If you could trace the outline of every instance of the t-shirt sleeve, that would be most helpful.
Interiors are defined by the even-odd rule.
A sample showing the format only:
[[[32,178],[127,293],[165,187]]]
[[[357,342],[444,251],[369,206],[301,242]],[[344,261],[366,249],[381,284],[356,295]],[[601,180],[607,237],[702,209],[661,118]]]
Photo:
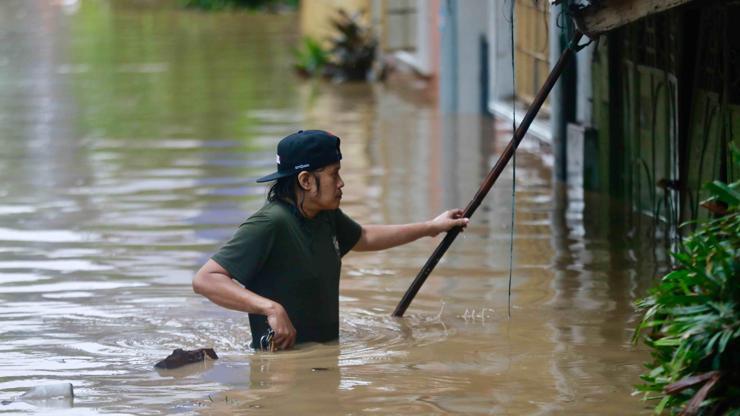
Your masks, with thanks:
[[[243,223],[228,242],[219,249],[211,258],[229,272],[229,274],[243,285],[248,286],[252,279],[262,267],[267,259],[274,243],[275,237],[274,223],[270,219],[257,214]]]
[[[341,255],[343,256],[352,249],[359,240],[361,236],[362,229],[361,225],[342,212],[341,209],[336,209],[336,226],[337,238],[339,245]]]

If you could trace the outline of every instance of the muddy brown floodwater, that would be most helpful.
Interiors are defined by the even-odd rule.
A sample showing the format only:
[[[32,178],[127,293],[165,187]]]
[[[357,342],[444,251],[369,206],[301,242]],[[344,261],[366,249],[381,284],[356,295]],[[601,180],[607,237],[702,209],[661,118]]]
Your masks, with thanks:
[[[0,413],[114,414],[632,414],[645,412],[645,406],[630,393],[648,353],[629,344],[636,317],[630,303],[644,293],[663,260],[613,201],[551,184],[551,157],[533,139],[526,139],[517,157],[511,320],[506,316],[513,181],[509,168],[418,295],[403,319],[390,318],[393,308],[439,240],[429,239],[384,252],[347,255],[342,262],[340,342],[328,345],[309,345],[276,354],[250,352],[248,322],[245,314],[224,310],[193,294],[189,282],[194,272],[264,200],[265,189],[252,181],[273,168],[276,140],[298,128],[327,128],[343,138],[345,192],[343,209],[362,223],[395,223],[425,220],[446,209],[465,205],[510,137],[509,124],[470,116],[441,116],[432,105],[385,85],[336,85],[297,79],[290,70],[297,15],[196,13],[145,1],[0,1],[0,338],[0,400],[10,400],[34,385],[67,381],[75,385],[75,401],[15,402],[0,407]],[[155,371],[153,365],[176,348],[192,349],[214,347],[221,359],[174,370]]]

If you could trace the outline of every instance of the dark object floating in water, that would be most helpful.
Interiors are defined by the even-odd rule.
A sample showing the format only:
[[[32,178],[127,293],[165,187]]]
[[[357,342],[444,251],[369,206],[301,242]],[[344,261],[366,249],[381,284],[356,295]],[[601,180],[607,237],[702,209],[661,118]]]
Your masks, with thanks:
[[[219,359],[213,348],[203,348],[195,350],[184,350],[179,348],[174,350],[170,355],[156,364],[155,363],[155,368],[166,369],[174,369],[188,364],[205,361],[206,357],[213,359]]]
[[[313,373],[314,372],[323,371],[327,371],[330,369],[326,367],[314,367],[316,368],[312,368]]]

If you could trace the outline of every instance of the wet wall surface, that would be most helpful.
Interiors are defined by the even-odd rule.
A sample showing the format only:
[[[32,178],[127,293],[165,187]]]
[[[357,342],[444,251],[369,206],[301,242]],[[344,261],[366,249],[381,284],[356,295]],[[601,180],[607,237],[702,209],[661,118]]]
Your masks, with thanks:
[[[662,263],[659,250],[642,240],[617,203],[552,183],[550,155],[529,138],[517,154],[516,201],[512,204],[512,171],[507,169],[473,219],[428,280],[402,320],[389,315],[439,239],[428,239],[384,252],[349,254],[343,259],[340,342],[327,345],[314,344],[275,354],[251,352],[247,315],[223,309],[192,293],[189,280],[198,268],[264,200],[266,190],[252,180],[274,169],[274,148],[279,138],[301,128],[327,128],[342,137],[345,192],[342,209],[361,223],[402,223],[430,219],[445,209],[465,206],[509,139],[511,125],[477,116],[442,116],[412,90],[403,94],[388,85],[342,85],[298,79],[292,72],[292,48],[298,38],[296,14],[202,13],[139,1],[8,1],[0,3],[0,245],[0,400],[10,400],[35,385],[70,381],[75,387],[75,400],[16,401],[0,406],[0,413],[89,414],[372,414],[635,414],[646,409],[631,393],[648,353],[629,342],[636,319],[630,303],[643,294]],[[176,348],[214,347],[221,359],[174,370],[154,370],[153,365]],[[510,318],[508,296],[509,259],[513,259]],[[510,257],[512,206],[515,210],[514,247]]]

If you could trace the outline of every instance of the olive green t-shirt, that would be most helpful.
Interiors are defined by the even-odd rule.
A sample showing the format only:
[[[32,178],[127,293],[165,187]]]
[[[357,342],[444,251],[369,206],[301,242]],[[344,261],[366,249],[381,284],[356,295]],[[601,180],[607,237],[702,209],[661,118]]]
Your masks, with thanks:
[[[244,222],[231,239],[212,258],[247,289],[281,304],[286,310],[297,332],[296,342],[324,342],[337,339],[339,330],[339,283],[341,259],[359,240],[362,227],[343,213],[340,209],[320,212],[315,218],[310,219],[300,216],[292,205],[280,200],[268,203]],[[268,326],[265,315],[249,314],[252,337],[252,347],[256,347],[259,338],[267,332]]]

